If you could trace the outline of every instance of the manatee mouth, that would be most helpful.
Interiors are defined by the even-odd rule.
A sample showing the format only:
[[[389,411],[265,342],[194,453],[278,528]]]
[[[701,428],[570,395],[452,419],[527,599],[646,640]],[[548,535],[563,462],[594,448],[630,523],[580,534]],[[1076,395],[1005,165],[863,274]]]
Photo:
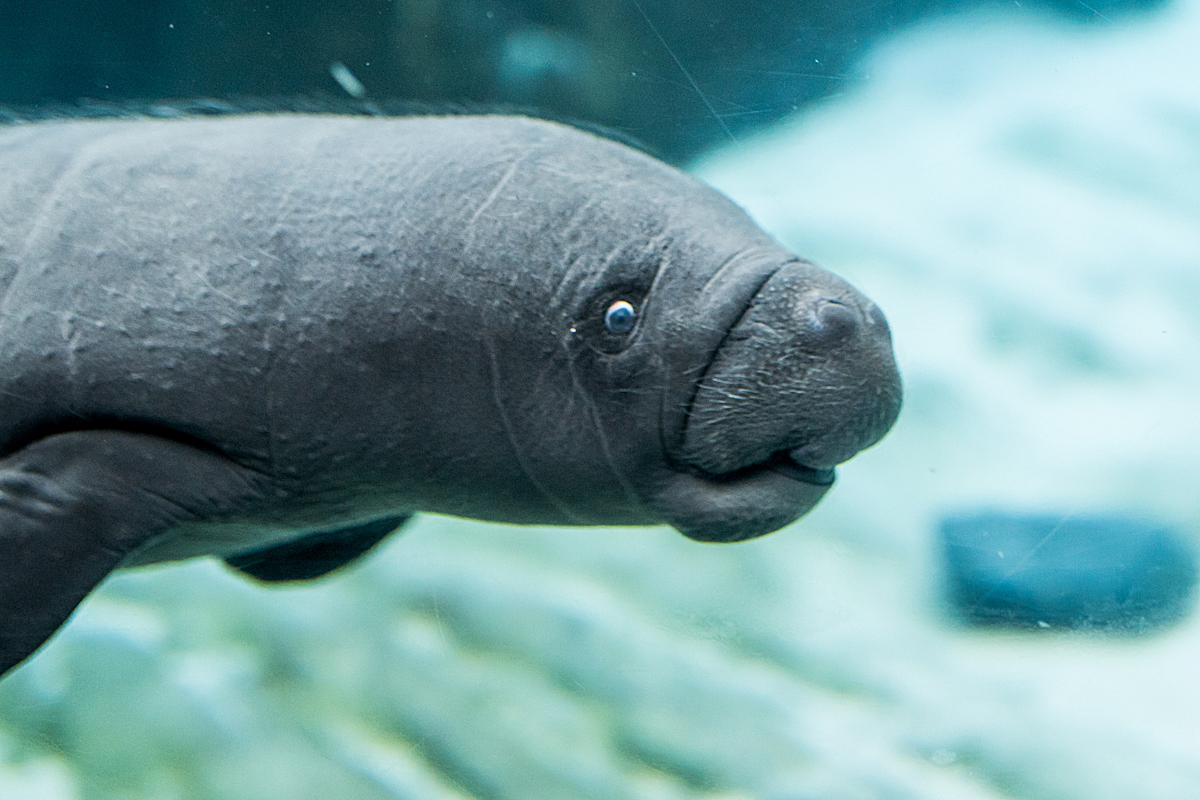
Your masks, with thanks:
[[[794,459],[788,451],[780,451],[758,467],[771,470],[792,480],[817,486],[831,486],[835,481],[836,477],[835,468],[816,468],[805,466]]]
[[[672,473],[660,488],[655,503],[667,522],[689,538],[709,542],[734,542],[757,537],[779,529],[802,516],[814,507],[834,483],[835,471],[831,468],[813,468],[797,462],[786,450],[780,450],[764,461],[721,474],[708,473],[696,468]]]
[[[792,457],[789,451],[778,451],[765,461],[745,466],[730,472],[717,474],[709,473],[699,469],[694,470],[697,476],[707,480],[722,483],[734,483],[767,472],[772,472],[797,482],[824,487],[832,486],[835,481],[836,475],[834,468],[813,468],[800,463]]]

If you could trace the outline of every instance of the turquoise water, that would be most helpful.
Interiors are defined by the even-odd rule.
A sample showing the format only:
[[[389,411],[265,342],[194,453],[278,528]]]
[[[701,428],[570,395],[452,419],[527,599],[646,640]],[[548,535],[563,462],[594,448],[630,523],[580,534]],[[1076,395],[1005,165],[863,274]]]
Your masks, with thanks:
[[[1200,80],[1200,4],[1192,0],[1142,20],[1081,28],[993,11],[938,21],[883,42],[868,55],[861,83],[774,128],[706,156],[691,168],[739,202],[787,245],[852,280],[888,312],[907,388],[906,409],[887,440],[840,469],[840,482],[814,514],[775,536],[735,546],[699,546],[668,530],[522,529],[424,517],[359,569],[307,588],[262,590],[207,562],[129,572],[110,579],[42,653],[0,684],[0,797],[96,800],[363,798],[770,798],[945,798],[949,800],[1194,800],[1200,793],[1194,720],[1200,715],[1200,624],[1194,616],[1152,637],[1113,637],[1052,631],[1045,635],[967,631],[946,615],[934,531],[942,515],[975,508],[1057,515],[1135,514],[1173,526],[1195,540],[1200,529]]]

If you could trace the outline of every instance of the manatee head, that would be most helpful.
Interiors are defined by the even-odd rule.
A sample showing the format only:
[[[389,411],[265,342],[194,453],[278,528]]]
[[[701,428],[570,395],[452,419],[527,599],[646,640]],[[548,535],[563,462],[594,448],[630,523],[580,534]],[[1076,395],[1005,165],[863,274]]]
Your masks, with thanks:
[[[604,465],[657,517],[692,538],[708,541],[736,541],[772,532],[809,511],[834,483],[834,467],[880,440],[896,420],[902,400],[887,321],[879,309],[844,280],[762,239],[734,247],[728,237],[711,235],[718,227],[693,229],[687,244],[669,236],[643,295],[634,287],[599,293],[588,314],[573,325],[585,341],[575,359],[575,382],[587,393],[605,441],[600,444]]]
[[[522,188],[492,202],[495,223],[473,241],[490,243],[477,259],[518,252],[523,260],[489,273],[495,299],[488,313],[491,385],[484,400],[501,411],[503,436],[487,453],[508,470],[488,485],[489,496],[521,498],[510,515],[487,507],[478,515],[517,521],[610,524],[667,523],[693,539],[733,542],[777,530],[810,510],[833,484],[835,467],[883,437],[900,412],[901,388],[887,323],[879,309],[845,281],[784,249],[723,195],[684,173],[617,144],[586,141],[584,134],[563,132],[564,139],[526,159],[509,183]],[[531,229],[512,226],[531,199],[536,198],[545,221]],[[502,286],[495,274],[515,275]]]

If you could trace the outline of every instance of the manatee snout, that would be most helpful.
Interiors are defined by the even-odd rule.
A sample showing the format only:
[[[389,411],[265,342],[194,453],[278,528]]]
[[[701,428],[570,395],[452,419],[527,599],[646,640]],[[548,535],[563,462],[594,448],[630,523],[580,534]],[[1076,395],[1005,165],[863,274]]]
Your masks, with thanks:
[[[684,434],[683,459],[708,474],[724,475],[755,466],[786,462],[818,473],[816,480],[833,478],[827,471],[880,440],[897,418],[901,401],[901,387],[886,319],[874,304],[845,281],[804,261],[784,265],[758,291],[715,355],[696,392]],[[793,472],[789,476],[804,480],[804,474]]]

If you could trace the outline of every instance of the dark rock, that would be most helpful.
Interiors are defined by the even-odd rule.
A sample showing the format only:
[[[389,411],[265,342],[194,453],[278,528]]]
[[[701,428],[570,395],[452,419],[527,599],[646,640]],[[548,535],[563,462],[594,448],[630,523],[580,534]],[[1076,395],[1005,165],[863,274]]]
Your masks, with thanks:
[[[1196,553],[1173,529],[1139,519],[1117,516],[1076,517],[985,512],[946,518],[939,525],[946,571],[946,588],[952,608],[965,623],[976,626],[1087,629],[1139,634],[1174,623],[1187,614],[1197,578]]]

